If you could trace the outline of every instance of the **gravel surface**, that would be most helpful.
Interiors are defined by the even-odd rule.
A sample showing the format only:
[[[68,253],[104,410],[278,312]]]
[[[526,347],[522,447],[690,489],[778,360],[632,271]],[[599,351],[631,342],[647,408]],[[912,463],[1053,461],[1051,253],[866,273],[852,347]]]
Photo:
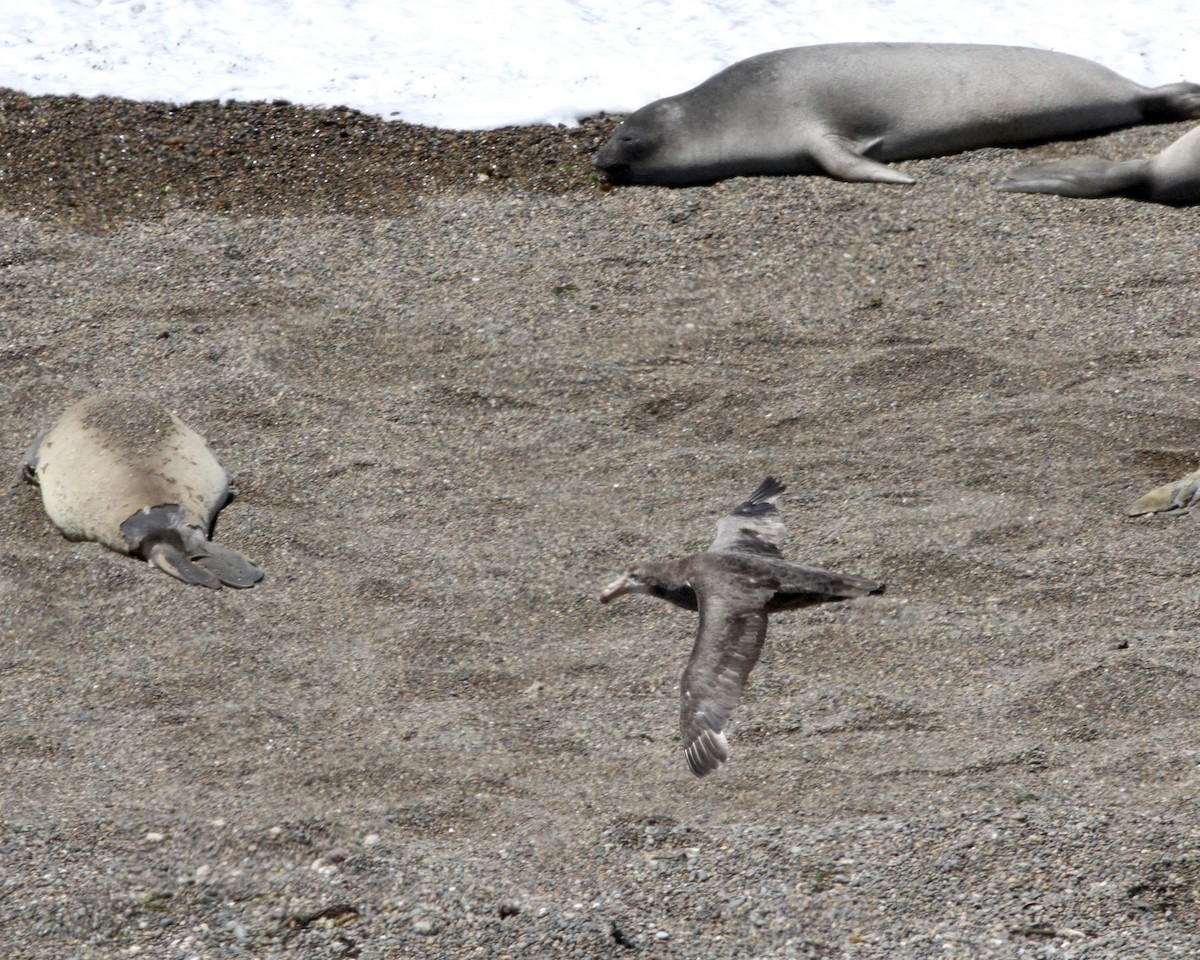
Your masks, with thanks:
[[[214,957],[1181,958],[1200,956],[1200,698],[1196,526],[1189,518],[1125,518],[1132,499],[1200,464],[1200,209],[995,193],[987,183],[1034,157],[1090,152],[1144,156],[1179,136],[1182,127],[1150,127],[1082,141],[905,163],[916,187],[850,185],[817,178],[739,179],[700,189],[602,188],[587,160],[613,121],[461,134],[282,104],[154,104],[0,94],[0,356],[4,447],[12,467],[0,524],[0,958]],[[70,403],[97,388],[137,389],[172,408],[204,435],[241,484],[214,537],[262,565],[267,579],[253,590],[205,592],[97,545],[63,540],[15,469],[32,439]],[[639,597],[601,609],[595,593],[630,561],[689,553],[767,472],[789,482],[790,557],[888,581],[886,595],[777,617],[731,733],[732,761],[704,782],[689,774],[677,733],[677,686],[695,628],[694,616]]]

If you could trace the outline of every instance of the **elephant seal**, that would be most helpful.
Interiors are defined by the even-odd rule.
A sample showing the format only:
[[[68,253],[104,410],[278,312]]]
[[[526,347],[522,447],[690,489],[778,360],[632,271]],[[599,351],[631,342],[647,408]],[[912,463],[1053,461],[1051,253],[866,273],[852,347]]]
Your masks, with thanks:
[[[1002,191],[1055,194],[1079,198],[1118,196],[1178,206],[1200,204],[1200,127],[1195,127],[1155,156],[1124,161],[1114,161],[1095,156],[1041,162],[1015,170],[993,186]]]
[[[681,186],[708,183],[731,176],[820,173],[844,180],[909,184],[913,178],[884,164],[888,161],[921,158],[988,146],[1034,142],[1147,122],[1200,117],[1200,86],[1183,82],[1147,89],[1094,62],[1066,54],[1023,47],[972,44],[848,43],[798,47],[757,55],[730,66],[687,92],[655,101],[629,115],[597,153],[593,164],[615,182]]]
[[[214,517],[237,490],[203,438],[173,414],[138,397],[99,393],[68,408],[53,427],[39,438],[27,457],[22,472],[25,479],[39,485],[47,515],[69,540],[95,540],[117,551],[142,558],[183,582],[219,589],[223,585],[248,588],[263,578],[262,571],[240,554],[208,541]]]
[[[1133,516],[1155,513],[1175,513],[1187,511],[1192,518],[1200,523],[1200,469],[1177,480],[1155,488],[1137,500],[1127,508],[1127,514]]]

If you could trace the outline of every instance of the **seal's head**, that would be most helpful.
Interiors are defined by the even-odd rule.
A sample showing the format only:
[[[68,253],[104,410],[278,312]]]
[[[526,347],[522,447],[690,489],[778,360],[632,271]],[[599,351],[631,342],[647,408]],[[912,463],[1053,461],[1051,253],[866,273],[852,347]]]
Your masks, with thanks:
[[[644,107],[627,116],[593,158],[594,166],[615,183],[636,183],[659,182],[649,175],[660,170],[660,154],[671,138],[669,133],[677,125],[680,112],[679,106],[668,100],[659,100]]]

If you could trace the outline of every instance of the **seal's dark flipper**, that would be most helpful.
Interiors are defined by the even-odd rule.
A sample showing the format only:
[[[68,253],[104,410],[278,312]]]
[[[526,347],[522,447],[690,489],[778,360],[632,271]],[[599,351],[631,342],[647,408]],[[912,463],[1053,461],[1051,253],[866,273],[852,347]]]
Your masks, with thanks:
[[[148,562],[185,583],[194,584],[214,589],[221,589],[222,581],[219,577],[195,564],[190,558],[175,546],[165,543],[159,543],[152,548],[147,558]]]
[[[1041,162],[1015,170],[992,186],[1001,191],[1052,194],[1080,198],[1093,198],[1124,195],[1135,192],[1146,183],[1149,161],[1140,159],[1118,162],[1095,156],[1084,156],[1076,158]]]
[[[901,171],[866,156],[845,138],[830,134],[818,137],[811,150],[812,160],[828,175],[849,182],[873,182],[909,185],[915,183],[914,179]]]
[[[131,554],[145,557],[148,562],[185,583],[201,585],[213,589],[220,589],[222,585],[238,588],[251,587],[263,578],[262,571],[237,552],[208,541],[201,530],[186,523],[183,509],[175,504],[165,504],[150,508],[142,508],[122,524],[121,531]]]
[[[218,578],[221,583],[234,588],[249,588],[263,579],[264,575],[261,569],[237,552],[214,543],[204,543],[201,551],[194,554],[192,559],[196,565]]]
[[[26,454],[20,467],[18,475],[18,482],[38,484],[37,470],[38,464],[38,451],[46,432],[42,431],[35,440]]]
[[[1144,108],[1146,122],[1160,122],[1200,118],[1200,85],[1186,81],[1182,81],[1153,88]]]

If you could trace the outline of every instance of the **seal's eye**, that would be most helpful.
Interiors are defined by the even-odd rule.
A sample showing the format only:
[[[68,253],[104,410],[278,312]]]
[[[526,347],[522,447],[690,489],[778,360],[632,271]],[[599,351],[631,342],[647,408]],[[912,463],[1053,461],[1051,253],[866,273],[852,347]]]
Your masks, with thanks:
[[[633,134],[621,135],[619,143],[621,159],[627,163],[637,162],[650,156],[653,152],[653,146],[646,138]]]

